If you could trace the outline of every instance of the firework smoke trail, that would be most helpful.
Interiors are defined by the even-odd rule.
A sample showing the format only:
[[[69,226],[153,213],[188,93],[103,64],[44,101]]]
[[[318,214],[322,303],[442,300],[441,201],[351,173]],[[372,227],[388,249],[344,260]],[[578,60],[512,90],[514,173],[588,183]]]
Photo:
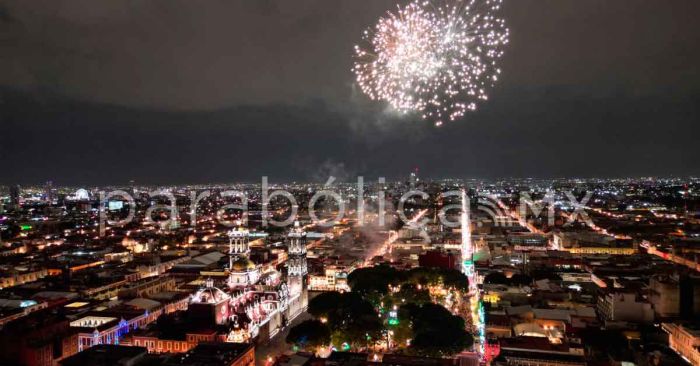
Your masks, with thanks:
[[[487,90],[497,81],[499,73],[498,62],[508,41],[509,33],[504,20],[496,16],[501,7],[502,0],[417,0],[379,20],[375,27],[364,32],[362,45],[355,46],[355,63],[353,69],[361,90],[373,100],[386,101],[394,108],[402,112],[417,112],[439,126],[446,120],[452,121],[463,116],[467,111],[476,109],[478,102],[488,100]],[[445,1],[439,5],[435,1]]]

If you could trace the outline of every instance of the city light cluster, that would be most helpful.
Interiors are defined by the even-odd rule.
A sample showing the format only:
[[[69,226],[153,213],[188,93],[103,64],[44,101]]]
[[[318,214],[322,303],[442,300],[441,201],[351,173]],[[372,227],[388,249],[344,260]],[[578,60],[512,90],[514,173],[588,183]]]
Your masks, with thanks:
[[[353,70],[361,90],[372,99],[385,101],[398,111],[420,113],[422,118],[433,121],[438,126],[447,120],[452,121],[477,108],[477,104],[488,99],[488,90],[496,82],[501,71],[498,66],[504,47],[508,43],[509,33],[504,20],[496,15],[501,7],[502,0],[448,0],[444,3],[423,0],[413,2],[380,19],[374,28],[365,31],[362,45],[355,46],[355,62]]]

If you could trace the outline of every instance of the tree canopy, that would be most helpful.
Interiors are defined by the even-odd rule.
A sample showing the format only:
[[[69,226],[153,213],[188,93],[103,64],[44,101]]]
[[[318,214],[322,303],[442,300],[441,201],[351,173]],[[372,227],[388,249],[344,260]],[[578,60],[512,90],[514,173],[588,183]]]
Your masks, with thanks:
[[[381,336],[382,324],[378,315],[371,303],[364,299],[358,294],[353,292],[349,293],[327,292],[317,296],[310,301],[308,308],[308,312],[315,317],[326,319],[328,326],[331,330],[334,341],[346,342],[355,346],[362,346],[377,340]]]
[[[452,269],[418,267],[410,270],[407,274],[407,282],[415,284],[421,284],[436,285],[441,284],[448,288],[454,288],[458,290],[467,291],[469,287],[468,279],[462,272]]]
[[[348,282],[353,291],[363,294],[375,293],[384,294],[388,292],[389,285],[395,285],[399,284],[405,280],[405,273],[401,271],[397,270],[392,267],[384,265],[358,269],[352,272],[348,277]]]
[[[331,338],[331,330],[324,324],[317,320],[307,320],[291,328],[287,337],[285,338],[287,343],[295,345],[300,348],[314,348],[330,344]]]
[[[413,337],[409,351],[412,353],[425,356],[447,356],[460,352],[469,347],[473,344],[473,338],[465,329],[465,321],[460,317],[452,314],[446,309],[438,304],[428,303],[421,306],[414,304],[409,304],[402,307],[399,313],[400,318],[404,321],[408,321],[412,323]]]
[[[459,271],[439,268],[415,268],[408,271],[401,271],[386,265],[357,269],[349,275],[348,282],[352,289],[350,293],[329,292],[320,294],[309,302],[308,312],[316,317],[325,319],[331,331],[331,341],[336,346],[346,342],[357,348],[375,343],[381,337],[388,335],[382,331],[391,332],[394,343],[404,348],[410,339],[410,346],[407,351],[416,355],[439,356],[453,355],[469,347],[473,342],[473,338],[465,329],[465,321],[459,316],[452,315],[447,309],[430,301],[439,301],[431,293],[429,286],[440,286],[449,291],[468,291],[469,285],[467,277]],[[386,316],[393,309],[398,309],[398,319]],[[378,311],[384,316],[380,317]]]
[[[410,284],[415,285],[442,285],[446,287],[464,291],[468,290],[469,285],[467,277],[462,273],[456,270],[451,269],[431,268],[420,267],[412,269],[408,271],[401,271],[385,265],[359,269],[352,272],[348,278],[348,282],[353,291],[365,295],[374,293],[379,295],[386,294],[389,289],[389,285],[393,286]]]

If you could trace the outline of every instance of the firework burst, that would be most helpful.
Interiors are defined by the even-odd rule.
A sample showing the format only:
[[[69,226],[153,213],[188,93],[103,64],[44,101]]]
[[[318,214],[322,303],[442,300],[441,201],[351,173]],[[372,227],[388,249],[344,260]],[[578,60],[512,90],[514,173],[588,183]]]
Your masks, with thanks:
[[[360,87],[371,99],[385,101],[400,112],[419,112],[424,119],[432,120],[438,126],[447,120],[452,121],[462,116],[469,110],[475,110],[479,102],[488,99],[487,91],[497,80],[500,73],[498,62],[503,54],[503,46],[508,43],[509,32],[503,19],[496,17],[503,0],[433,0],[446,2],[438,5],[431,1],[417,0],[380,19],[375,27],[365,31],[362,45],[355,46],[355,63],[353,69]]]

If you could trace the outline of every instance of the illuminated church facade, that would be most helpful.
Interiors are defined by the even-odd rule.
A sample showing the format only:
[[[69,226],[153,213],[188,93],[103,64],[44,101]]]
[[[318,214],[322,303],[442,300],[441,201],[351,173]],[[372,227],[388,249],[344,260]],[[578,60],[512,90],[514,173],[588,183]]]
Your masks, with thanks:
[[[229,231],[228,276],[223,290],[216,288],[212,280],[208,279],[205,284],[192,298],[190,305],[191,309],[212,319],[219,325],[228,325],[230,330],[225,341],[241,343],[257,339],[263,341],[272,337],[307,308],[308,301],[306,253],[306,233],[296,224],[288,236],[288,257],[286,275],[274,269],[263,272],[263,267],[250,260],[249,233],[245,228],[239,228]]]

